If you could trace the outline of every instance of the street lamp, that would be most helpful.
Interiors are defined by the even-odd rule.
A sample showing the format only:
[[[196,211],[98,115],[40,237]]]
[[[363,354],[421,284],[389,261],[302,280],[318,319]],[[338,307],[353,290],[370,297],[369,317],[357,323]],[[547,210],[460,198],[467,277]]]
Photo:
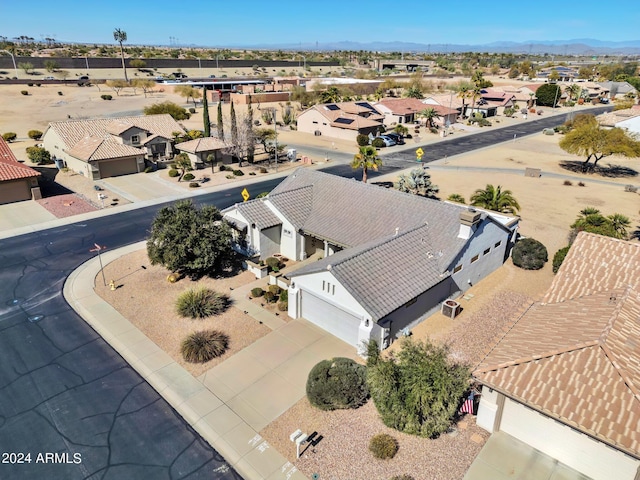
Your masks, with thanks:
[[[16,64],[14,54],[7,50],[0,50],[0,52],[4,52],[9,54],[11,56],[13,64],[16,77],[18,76],[18,72]]]

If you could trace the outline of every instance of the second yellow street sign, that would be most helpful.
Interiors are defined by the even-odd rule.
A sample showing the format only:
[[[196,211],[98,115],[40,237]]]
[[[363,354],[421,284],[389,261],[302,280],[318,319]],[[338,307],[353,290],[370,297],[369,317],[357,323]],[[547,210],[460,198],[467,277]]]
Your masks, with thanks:
[[[245,188],[244,188],[241,193],[242,197],[245,203],[250,197],[250,195],[247,189]]]

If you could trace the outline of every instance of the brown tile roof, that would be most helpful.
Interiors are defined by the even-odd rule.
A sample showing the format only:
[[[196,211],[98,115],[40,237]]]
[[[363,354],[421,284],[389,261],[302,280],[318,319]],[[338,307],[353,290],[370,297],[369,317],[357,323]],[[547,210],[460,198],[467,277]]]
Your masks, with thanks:
[[[232,147],[230,145],[215,137],[202,137],[204,138],[199,138],[185,142],[180,143],[175,145],[176,149],[192,153],[211,151],[223,149]]]
[[[592,436],[635,456],[640,457],[640,313],[640,244],[581,232],[578,236],[550,288],[541,301],[525,307],[473,373],[484,384]]]
[[[145,155],[141,149],[106,139],[97,137],[87,137],[77,142],[72,148],[65,150],[68,154],[74,157],[87,162],[116,158],[138,156]]]
[[[436,104],[441,106],[448,107],[450,106],[453,109],[460,109],[463,105],[462,98],[458,97],[455,92],[452,94],[439,94],[431,95],[426,99],[436,102]],[[469,97],[469,100],[465,100],[465,105],[469,105],[471,97]],[[427,106],[431,106],[435,107],[435,105],[427,104]]]
[[[311,107],[319,112],[331,122],[331,126],[345,129],[356,130],[375,127],[381,125],[384,118],[370,103],[364,102],[346,102],[327,104],[322,104]]]
[[[15,156],[4,139],[0,136],[0,181],[8,181],[40,176],[41,174],[35,170],[18,162]]]
[[[388,108],[394,114],[399,115],[403,115],[420,112],[428,108],[432,108],[441,116],[451,114],[458,114],[457,110],[448,108],[448,107],[442,105],[426,104],[422,101],[418,99],[410,98],[397,99],[391,98],[386,98],[379,101],[378,103]]]

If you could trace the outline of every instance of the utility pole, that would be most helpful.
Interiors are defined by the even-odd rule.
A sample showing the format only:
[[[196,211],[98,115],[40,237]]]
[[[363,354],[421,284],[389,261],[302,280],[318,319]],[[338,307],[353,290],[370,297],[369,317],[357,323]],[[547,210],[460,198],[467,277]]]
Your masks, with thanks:
[[[278,170],[278,150],[277,129],[277,122],[276,124],[277,111],[275,107],[273,107],[273,120],[274,124],[275,140],[275,149],[274,154],[275,158],[275,162],[276,174]]]

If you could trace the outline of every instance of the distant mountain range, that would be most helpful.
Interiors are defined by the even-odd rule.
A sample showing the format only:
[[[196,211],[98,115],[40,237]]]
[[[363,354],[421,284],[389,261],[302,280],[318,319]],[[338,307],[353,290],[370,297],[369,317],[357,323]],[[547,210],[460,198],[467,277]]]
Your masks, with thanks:
[[[593,39],[574,39],[570,40],[550,40],[546,41],[534,40],[523,42],[510,42],[504,41],[478,45],[452,44],[429,44],[397,41],[391,42],[372,42],[366,43],[346,41],[315,43],[303,43],[244,45],[243,48],[281,49],[292,50],[313,50],[328,51],[337,50],[364,51],[445,53],[458,52],[477,52],[535,54],[566,55],[640,55],[640,40],[634,40],[619,42],[604,41]]]

